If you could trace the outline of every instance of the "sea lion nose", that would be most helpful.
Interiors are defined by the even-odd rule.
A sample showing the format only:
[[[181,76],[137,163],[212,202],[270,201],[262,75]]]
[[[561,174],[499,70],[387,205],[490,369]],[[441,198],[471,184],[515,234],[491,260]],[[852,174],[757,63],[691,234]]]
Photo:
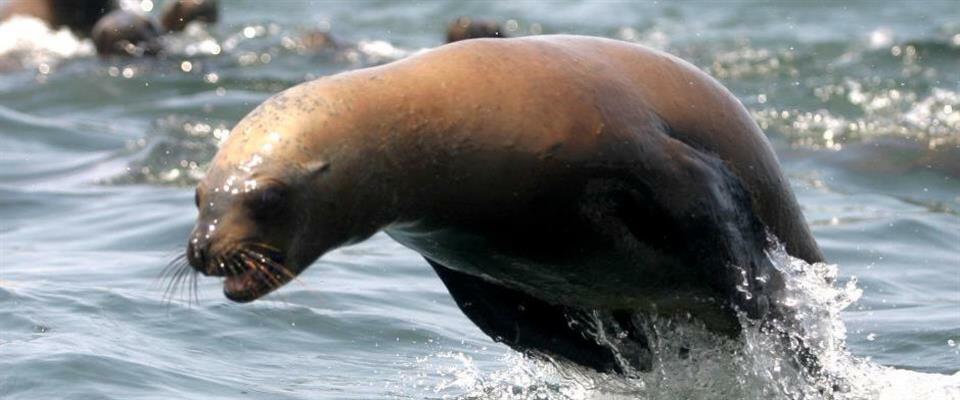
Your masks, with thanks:
[[[209,247],[208,242],[199,240],[196,236],[193,236],[188,243],[186,255],[189,263],[194,269],[207,276],[207,270]]]

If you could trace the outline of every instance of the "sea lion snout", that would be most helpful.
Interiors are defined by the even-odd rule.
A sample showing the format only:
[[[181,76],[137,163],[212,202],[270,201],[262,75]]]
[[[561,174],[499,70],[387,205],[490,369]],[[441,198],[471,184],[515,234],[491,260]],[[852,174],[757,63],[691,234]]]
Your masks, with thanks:
[[[201,221],[196,226],[190,236],[186,253],[187,259],[190,265],[198,272],[206,276],[222,276],[229,275],[229,271],[224,260],[231,257],[229,248],[234,247],[242,247],[240,246],[227,244],[228,240],[226,240],[216,233],[217,227],[216,223]]]
[[[300,270],[288,264],[286,251],[257,235],[255,229],[245,228],[246,224],[241,223],[224,225],[218,220],[206,221],[200,220],[190,236],[186,252],[186,257],[189,264],[195,271],[206,276],[224,277],[223,291],[226,297],[236,302],[248,302],[260,297],[294,279]]]
[[[205,241],[202,245],[194,233],[188,243],[186,255],[189,265],[197,271],[205,275],[209,276],[207,269],[208,250]]]

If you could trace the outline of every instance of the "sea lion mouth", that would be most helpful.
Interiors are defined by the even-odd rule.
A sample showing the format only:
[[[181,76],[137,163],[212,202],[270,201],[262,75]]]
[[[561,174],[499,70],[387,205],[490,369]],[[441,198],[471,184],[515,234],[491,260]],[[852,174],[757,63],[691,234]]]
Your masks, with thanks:
[[[220,272],[219,276],[224,276],[223,289],[224,295],[229,299],[236,302],[249,302],[257,299],[269,293],[296,278],[296,274],[289,269],[284,263],[285,258],[282,252],[271,246],[260,244],[244,244],[225,256],[215,260],[218,268],[213,268]]]
[[[158,279],[167,282],[163,296],[165,300],[172,300],[177,294],[189,296],[188,300],[199,300],[197,281],[199,275],[224,277],[223,292],[228,299],[238,302],[249,302],[262,297],[296,278],[300,271],[289,267],[285,262],[285,254],[275,247],[260,243],[242,243],[234,246],[228,251],[210,258],[199,256],[189,257],[188,254],[192,249],[175,257],[161,273]]]

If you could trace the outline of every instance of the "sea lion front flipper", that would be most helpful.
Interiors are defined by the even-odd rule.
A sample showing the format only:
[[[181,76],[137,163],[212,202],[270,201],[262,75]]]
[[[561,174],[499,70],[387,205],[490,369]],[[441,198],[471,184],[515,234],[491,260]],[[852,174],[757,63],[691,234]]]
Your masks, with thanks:
[[[563,306],[553,305],[521,292],[488,282],[480,278],[452,270],[430,259],[426,259],[441,279],[463,313],[485,333],[496,341],[501,342],[522,353],[535,355],[539,353],[551,356],[558,356],[603,372],[624,372],[612,350],[599,344],[581,329],[582,325],[574,322],[580,312]]]

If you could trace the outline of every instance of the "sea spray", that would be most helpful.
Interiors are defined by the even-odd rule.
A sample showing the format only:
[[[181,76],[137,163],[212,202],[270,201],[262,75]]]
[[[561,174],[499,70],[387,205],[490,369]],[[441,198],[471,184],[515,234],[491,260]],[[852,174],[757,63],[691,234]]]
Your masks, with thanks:
[[[488,371],[477,365],[469,355],[461,352],[441,351],[417,361],[418,380],[408,380],[403,394],[448,398],[487,399],[843,399],[960,399],[960,373],[952,376],[908,371],[882,366],[850,354],[845,345],[846,331],[840,312],[857,301],[862,293],[855,277],[838,281],[838,266],[824,263],[810,264],[787,254],[781,245],[776,245],[768,251],[768,257],[787,279],[783,302],[795,311],[796,321],[788,325],[781,321],[764,326],[741,315],[742,330],[740,338],[731,338],[712,332],[695,319],[654,316],[634,317],[633,322],[640,327],[649,340],[653,356],[653,368],[648,371],[631,371],[624,375],[600,373],[563,361],[546,358],[531,358],[511,351],[502,361],[508,368]],[[813,375],[799,364],[795,344],[785,343],[779,331],[793,328],[819,360],[821,370]],[[608,344],[619,350],[609,337],[599,337],[598,342]],[[603,325],[605,316],[597,312],[595,324]]]

